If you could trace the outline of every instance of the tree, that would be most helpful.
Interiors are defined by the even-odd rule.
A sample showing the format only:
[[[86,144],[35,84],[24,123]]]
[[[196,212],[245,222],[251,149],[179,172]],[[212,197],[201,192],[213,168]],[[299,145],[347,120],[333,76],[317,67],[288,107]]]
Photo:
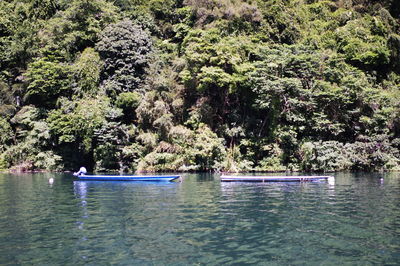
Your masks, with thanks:
[[[74,87],[74,91],[77,95],[81,96],[84,94],[94,95],[98,92],[99,88],[100,75],[103,65],[100,58],[99,54],[92,48],[86,48],[80,55],[77,59],[75,63],[72,67],[76,85]]]
[[[8,77],[6,78],[14,82],[20,80],[15,78],[25,69],[27,64],[33,57],[37,56],[39,45],[37,34],[41,26],[41,22],[35,18],[31,16],[31,4],[29,3],[18,1],[0,1],[0,71]]]
[[[33,103],[39,106],[52,107],[60,96],[67,96],[71,91],[71,69],[69,65],[61,62],[55,57],[48,56],[36,60],[29,65],[26,75],[28,79],[28,84],[25,96],[29,102]]]
[[[0,118],[0,153],[4,152],[7,146],[11,145],[14,135],[14,133],[11,127],[11,126],[7,120],[3,118]]]
[[[49,114],[47,120],[52,138],[58,149],[58,153],[63,159],[65,166],[69,169],[77,168],[81,162],[86,162],[86,165],[93,166],[93,152],[95,145],[95,131],[101,128],[106,121],[105,117],[109,107],[109,98],[102,96],[83,98],[75,101],[71,101],[64,98],[60,99],[60,108],[52,110]]]
[[[41,51],[43,55],[56,52],[62,57],[69,60],[74,59],[76,53],[84,50],[85,48],[94,46],[98,39],[98,34],[109,24],[117,21],[117,9],[113,4],[103,0],[75,0],[65,3],[65,9],[55,14],[51,19],[47,20],[43,28],[40,32]]]
[[[118,121],[122,115],[122,111],[119,109],[109,109],[106,115],[106,121],[102,124],[100,128],[96,129],[94,132],[96,144],[94,151],[95,169],[99,171],[109,169],[122,171],[129,167],[124,159],[123,147],[128,146],[129,140],[128,127],[125,125],[123,125]]]
[[[100,34],[100,40],[96,45],[96,49],[105,63],[103,73],[103,81],[102,85],[108,94],[114,98],[120,93],[137,90],[144,78],[145,70],[148,65],[152,48],[152,41],[150,35],[139,26],[134,24],[131,20],[126,19],[118,23],[110,25]]]
[[[13,92],[5,82],[0,81],[0,115],[3,117],[10,117],[14,114],[16,110],[16,106],[14,98]]]
[[[212,28],[207,30],[192,30],[186,37],[183,43],[182,48],[184,57],[187,63],[180,76],[185,85],[188,95],[187,99],[192,101],[193,109],[200,110],[211,109],[209,115],[201,117],[201,121],[209,125],[215,130],[217,124],[228,122],[233,116],[235,121],[243,117],[237,117],[237,113],[243,111],[242,107],[248,103],[249,96],[247,73],[253,69],[249,59],[252,55],[253,51],[257,49],[255,44],[248,40],[247,36],[224,36],[219,29]],[[195,110],[191,113],[196,115]]]
[[[0,156],[0,169],[2,164],[6,164],[7,166],[16,167],[20,170],[34,170],[38,169],[49,170],[57,170],[62,168],[61,159],[59,156],[55,155],[51,148],[49,127],[46,121],[42,119],[43,115],[40,109],[30,106],[24,106],[11,120],[10,122],[15,131],[15,135],[6,124],[2,123],[1,127],[4,135],[3,139],[6,143],[4,144],[10,143],[10,137],[13,137],[13,145],[5,146],[6,148],[4,152]]]

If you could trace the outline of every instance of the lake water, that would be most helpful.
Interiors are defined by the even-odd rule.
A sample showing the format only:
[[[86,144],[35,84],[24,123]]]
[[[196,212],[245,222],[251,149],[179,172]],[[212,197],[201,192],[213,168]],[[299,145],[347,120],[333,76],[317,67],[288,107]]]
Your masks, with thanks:
[[[94,182],[77,181],[69,174],[0,174],[0,265],[218,265],[400,265],[400,174],[345,174],[336,174],[335,182],[285,183],[220,183],[218,175],[202,174],[183,174],[185,180],[180,183]],[[53,184],[49,183],[50,178],[54,179]]]

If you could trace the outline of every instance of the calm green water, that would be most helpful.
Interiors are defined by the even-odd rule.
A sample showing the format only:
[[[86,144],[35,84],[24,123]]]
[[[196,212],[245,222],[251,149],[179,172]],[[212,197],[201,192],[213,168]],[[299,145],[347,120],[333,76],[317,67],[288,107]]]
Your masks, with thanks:
[[[400,174],[336,174],[336,182],[292,183],[221,183],[216,175],[184,174],[185,180],[181,183],[92,182],[76,181],[68,174],[44,174],[0,175],[0,265],[216,265],[400,265]],[[48,182],[48,178],[54,178],[53,185]]]

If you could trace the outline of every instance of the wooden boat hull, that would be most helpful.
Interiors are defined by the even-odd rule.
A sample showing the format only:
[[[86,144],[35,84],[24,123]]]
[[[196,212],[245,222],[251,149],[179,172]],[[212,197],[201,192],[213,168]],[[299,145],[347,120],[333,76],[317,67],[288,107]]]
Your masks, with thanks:
[[[324,180],[332,179],[335,177],[331,176],[231,176],[223,175],[219,178],[224,182],[306,182]]]
[[[115,175],[80,175],[77,177],[81,180],[100,181],[150,181],[155,182],[153,181],[169,182],[177,180],[181,179],[179,175],[161,176],[160,175],[156,176],[140,176],[134,175],[136,176],[123,175],[119,176]]]

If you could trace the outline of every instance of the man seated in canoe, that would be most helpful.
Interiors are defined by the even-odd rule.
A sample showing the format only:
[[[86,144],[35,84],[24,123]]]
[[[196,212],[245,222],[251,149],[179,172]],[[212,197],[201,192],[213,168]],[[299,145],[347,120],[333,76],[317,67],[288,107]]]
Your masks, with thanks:
[[[78,172],[74,172],[73,174],[74,176],[78,176],[83,175],[87,173],[87,171],[85,167],[80,167],[80,168]]]

